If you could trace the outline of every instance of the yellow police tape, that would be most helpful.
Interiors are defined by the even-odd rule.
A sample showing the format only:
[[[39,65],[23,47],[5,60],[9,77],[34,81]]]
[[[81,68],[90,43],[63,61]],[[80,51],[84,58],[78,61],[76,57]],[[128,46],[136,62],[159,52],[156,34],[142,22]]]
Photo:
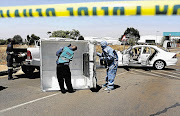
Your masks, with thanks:
[[[180,15],[180,0],[155,0],[153,1],[124,1],[104,2],[83,3],[63,4],[43,5],[26,6],[6,7],[0,7],[0,18],[11,17],[49,17],[54,16],[59,17],[80,16],[134,16],[138,15],[143,16],[167,15]]]

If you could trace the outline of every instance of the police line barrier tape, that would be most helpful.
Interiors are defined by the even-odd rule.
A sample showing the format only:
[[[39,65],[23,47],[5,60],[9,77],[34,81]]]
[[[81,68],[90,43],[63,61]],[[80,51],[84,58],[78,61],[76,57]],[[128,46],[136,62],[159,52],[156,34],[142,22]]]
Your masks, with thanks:
[[[105,2],[101,2],[83,3],[63,4],[42,5],[26,6],[6,7],[0,7],[0,18],[13,17],[51,17],[51,16],[55,17],[59,17],[80,16],[134,16],[138,15],[143,16],[167,15],[180,15],[180,0],[155,0],[153,1],[123,1]]]

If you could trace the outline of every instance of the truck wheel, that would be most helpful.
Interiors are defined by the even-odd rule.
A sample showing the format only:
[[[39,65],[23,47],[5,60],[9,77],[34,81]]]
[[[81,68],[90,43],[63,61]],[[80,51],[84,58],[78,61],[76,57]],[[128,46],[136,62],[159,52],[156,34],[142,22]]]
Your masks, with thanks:
[[[164,61],[160,60],[157,60],[154,64],[154,68],[158,70],[162,70],[165,66],[166,65]]]
[[[33,73],[35,69],[34,67],[28,66],[22,66],[22,70],[26,75],[30,75],[33,74]]]

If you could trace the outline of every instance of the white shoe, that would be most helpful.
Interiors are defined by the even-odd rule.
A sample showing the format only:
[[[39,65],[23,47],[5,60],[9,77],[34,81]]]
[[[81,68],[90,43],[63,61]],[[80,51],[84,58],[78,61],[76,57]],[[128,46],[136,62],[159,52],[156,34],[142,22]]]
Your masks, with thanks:
[[[103,90],[108,91],[113,90],[113,88],[106,88]]]

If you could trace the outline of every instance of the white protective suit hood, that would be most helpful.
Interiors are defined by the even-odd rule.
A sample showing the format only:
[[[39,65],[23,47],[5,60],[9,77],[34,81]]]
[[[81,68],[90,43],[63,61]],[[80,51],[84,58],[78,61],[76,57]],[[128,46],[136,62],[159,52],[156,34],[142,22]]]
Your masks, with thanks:
[[[105,41],[101,41],[100,45],[101,45],[102,48],[104,48],[109,44]]]

